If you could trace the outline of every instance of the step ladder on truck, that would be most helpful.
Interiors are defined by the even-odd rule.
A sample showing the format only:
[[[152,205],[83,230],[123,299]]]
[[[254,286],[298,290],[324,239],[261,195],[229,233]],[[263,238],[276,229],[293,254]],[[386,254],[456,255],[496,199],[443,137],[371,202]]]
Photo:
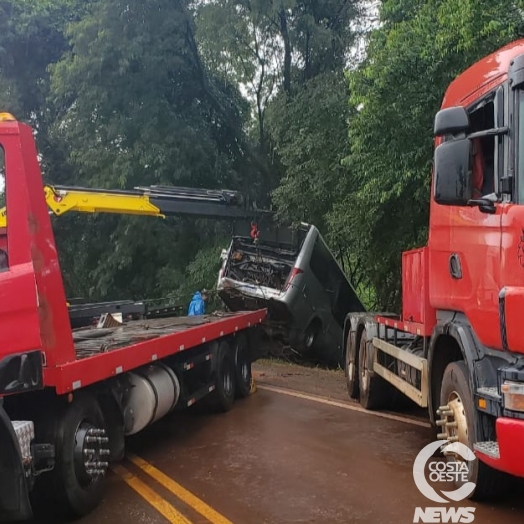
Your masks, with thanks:
[[[524,332],[521,325],[524,307],[524,112],[524,39],[508,45],[473,65],[450,84],[434,122],[435,146],[430,202],[429,236],[427,247],[402,253],[402,314],[351,314],[346,318],[344,342],[346,348],[345,369],[349,395],[368,409],[388,408],[399,393],[426,409],[442,443],[459,442],[469,447],[478,458],[470,463],[468,480],[477,486],[469,497],[477,500],[496,498],[509,475],[524,477]],[[458,453],[446,452],[447,461],[464,461]]]
[[[4,154],[6,207],[0,214],[0,248],[5,255],[6,263],[0,272],[0,486],[0,521],[32,519],[34,502],[44,498],[49,505],[70,516],[81,516],[91,511],[100,501],[109,464],[124,458],[125,436],[137,433],[171,412],[186,408],[204,400],[212,410],[230,410],[235,399],[248,396],[253,387],[251,375],[251,354],[257,339],[256,330],[266,316],[266,310],[194,317],[157,318],[127,322],[100,329],[92,328],[72,329],[49,211],[57,216],[67,211],[120,213],[159,216],[183,214],[238,220],[255,220],[258,213],[248,208],[236,192],[199,190],[158,186],[127,191],[109,191],[43,185],[33,133],[30,127],[16,121],[10,114],[0,114],[0,146]]]

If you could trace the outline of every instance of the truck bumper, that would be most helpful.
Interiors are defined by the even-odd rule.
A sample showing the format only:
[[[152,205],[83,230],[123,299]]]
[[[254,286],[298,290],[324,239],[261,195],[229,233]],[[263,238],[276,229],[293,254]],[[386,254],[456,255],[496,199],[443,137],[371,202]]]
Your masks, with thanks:
[[[515,476],[524,477],[524,420],[501,417],[497,419],[496,426],[498,449],[496,445],[491,452],[485,452],[477,449],[476,454],[480,460],[493,468]]]
[[[2,406],[0,404],[0,522],[7,522],[31,519],[32,513],[27,484],[19,443],[10,420]]]

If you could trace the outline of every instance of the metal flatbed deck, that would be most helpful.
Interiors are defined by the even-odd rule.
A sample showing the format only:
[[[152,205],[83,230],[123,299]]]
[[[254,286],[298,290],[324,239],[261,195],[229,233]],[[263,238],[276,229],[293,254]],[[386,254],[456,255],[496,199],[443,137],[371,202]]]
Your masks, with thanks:
[[[68,393],[155,361],[258,325],[265,319],[268,310],[262,309],[257,311],[228,313],[195,317],[180,317],[131,321],[117,327],[101,329],[93,328],[81,328],[73,331],[76,359],[54,367],[44,367],[44,377],[48,385],[55,388],[58,394]]]
[[[212,315],[189,317],[178,317],[163,319],[140,320],[127,322],[121,326],[108,328],[85,328],[74,330],[73,335],[77,357],[79,359],[87,358],[101,353],[111,351],[138,343],[179,332],[192,328],[219,321],[235,315],[229,314]]]

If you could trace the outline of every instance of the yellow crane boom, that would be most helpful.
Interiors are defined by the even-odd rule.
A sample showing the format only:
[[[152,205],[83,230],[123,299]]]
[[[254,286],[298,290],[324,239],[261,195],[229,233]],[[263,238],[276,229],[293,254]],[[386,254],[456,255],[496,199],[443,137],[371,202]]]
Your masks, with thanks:
[[[52,186],[44,186],[44,193],[47,204],[50,210],[57,216],[72,211],[91,213],[114,213],[156,216],[165,217],[158,208],[149,201],[149,196],[132,192],[112,192],[101,190],[93,190],[75,189],[71,188],[65,189],[56,188]]]
[[[196,215],[204,217],[221,218],[255,218],[255,216],[271,214],[270,212],[253,209],[249,209],[244,204],[242,196],[237,191],[197,189],[169,186],[161,186],[139,187],[132,191],[95,189],[70,186],[56,186],[46,185],[43,189],[47,205],[53,214],[60,216],[68,212],[128,214],[133,215],[154,216],[164,218],[169,215]],[[5,207],[0,210],[0,228],[7,226],[7,214]]]

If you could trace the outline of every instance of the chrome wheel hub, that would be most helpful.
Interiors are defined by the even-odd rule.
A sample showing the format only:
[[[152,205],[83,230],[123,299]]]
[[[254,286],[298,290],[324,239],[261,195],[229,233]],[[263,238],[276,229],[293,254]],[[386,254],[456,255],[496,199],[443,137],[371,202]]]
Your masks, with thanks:
[[[448,404],[442,406],[436,411],[440,418],[436,423],[442,432],[438,434],[438,439],[450,442],[450,443],[459,442],[467,446],[469,445],[469,440],[467,420],[464,405],[458,393],[454,391],[449,395]],[[461,456],[449,451],[444,451],[445,456],[452,456],[457,460],[463,460]]]
[[[109,439],[106,435],[106,430],[95,427],[87,422],[83,422],[78,428],[75,438],[75,469],[78,479],[83,485],[87,485],[105,475],[109,466],[109,461],[110,450],[108,445]]]

